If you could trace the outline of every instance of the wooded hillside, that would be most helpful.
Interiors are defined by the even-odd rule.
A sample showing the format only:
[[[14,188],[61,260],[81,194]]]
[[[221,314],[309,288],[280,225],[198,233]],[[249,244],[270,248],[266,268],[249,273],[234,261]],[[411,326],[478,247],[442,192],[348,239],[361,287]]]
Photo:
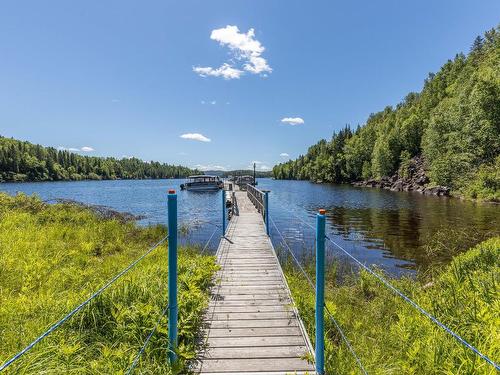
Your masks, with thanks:
[[[395,108],[388,106],[383,111],[370,115],[366,123],[352,130],[349,126],[334,135],[329,141],[324,139],[308,149],[307,154],[276,166],[272,169],[276,179],[304,179],[326,182],[348,182],[394,175],[398,171],[403,175],[410,159],[418,154],[423,156],[430,184],[449,186],[453,192],[477,198],[500,200],[500,26],[476,38],[467,57],[462,52],[444,64],[437,74],[429,74],[420,93],[410,93]]]

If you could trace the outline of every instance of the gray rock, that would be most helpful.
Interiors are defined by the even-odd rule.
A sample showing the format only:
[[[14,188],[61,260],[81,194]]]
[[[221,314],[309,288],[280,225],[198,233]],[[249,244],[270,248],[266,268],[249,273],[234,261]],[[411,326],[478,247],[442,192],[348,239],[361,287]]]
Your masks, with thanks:
[[[360,186],[380,188],[389,189],[393,191],[415,191],[426,195],[445,196],[450,196],[450,188],[443,186],[436,186],[428,187],[427,185],[430,181],[426,174],[424,167],[424,159],[420,156],[416,156],[410,160],[406,173],[407,177],[404,178],[397,173],[391,176],[385,176],[380,179],[381,180],[371,179],[364,181],[353,182],[353,186]]]

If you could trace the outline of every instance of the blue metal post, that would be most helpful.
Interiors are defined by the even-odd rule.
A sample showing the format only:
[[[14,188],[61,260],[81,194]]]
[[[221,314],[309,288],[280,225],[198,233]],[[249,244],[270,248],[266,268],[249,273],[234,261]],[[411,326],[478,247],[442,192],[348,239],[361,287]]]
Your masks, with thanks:
[[[316,345],[315,349],[316,363],[316,372],[321,375],[325,375],[324,362],[324,297],[325,263],[325,210],[319,210],[316,220]]]
[[[266,232],[269,237],[270,232],[269,227],[269,196],[268,198],[269,191],[264,191],[265,209],[265,216]]]
[[[169,351],[168,355],[170,363],[172,364],[176,361],[177,339],[178,334],[177,327],[178,316],[177,295],[177,211],[177,196],[175,190],[169,190],[168,199],[168,283],[168,298],[169,308],[168,323],[169,345]]]
[[[225,236],[226,232],[226,194],[225,190],[222,190],[222,236]]]

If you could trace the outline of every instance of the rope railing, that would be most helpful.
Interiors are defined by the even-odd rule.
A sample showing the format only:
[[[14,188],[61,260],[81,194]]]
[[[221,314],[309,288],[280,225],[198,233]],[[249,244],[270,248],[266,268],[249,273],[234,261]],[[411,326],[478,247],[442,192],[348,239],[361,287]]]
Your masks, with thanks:
[[[395,287],[387,280],[382,276],[371,269],[356,258],[341,246],[332,240],[330,237],[326,236],[329,241],[343,252],[357,264],[376,278],[394,293],[400,297],[442,329],[454,338],[460,343],[472,351],[482,359],[494,367],[498,371],[500,371],[500,366],[474,346],[468,342],[439,320],[402,292]]]
[[[142,255],[130,264],[106,283],[89,297],[84,301],[72,310],[65,316],[54,324],[47,330],[23,349],[0,366],[0,372],[4,370],[9,366],[20,358],[41,341],[48,336],[74,315],[90,303],[90,302],[101,294],[110,286],[139,263],[143,259],[167,240],[168,236],[166,236],[150,248]]]
[[[200,256],[203,255],[206,250],[211,242],[212,238],[214,237],[216,233],[220,228],[220,226],[217,226],[217,227],[212,233],[208,240],[206,242],[201,252],[200,251]]]
[[[100,288],[92,294],[58,321],[54,323],[44,332],[29,344],[2,364],[0,366],[0,372],[6,369],[66,322],[85,307],[92,301],[99,296],[119,279],[133,268],[142,260],[161,245],[169,239],[168,275],[169,299],[169,303],[160,316],[158,321],[148,336],[145,341],[128,370],[130,374],[137,365],[140,358],[154,334],[157,330],[162,319],[165,315],[169,314],[169,338],[168,342],[174,346],[169,347],[169,359],[172,363],[177,360],[175,354],[177,342],[177,234],[180,230],[177,224],[177,196],[174,190],[169,190],[168,199],[168,226],[169,234],[152,246],[144,253],[125,268],[109,280]],[[207,221],[202,221],[214,226],[215,228],[198,255],[203,255],[208,248],[217,231],[223,229],[223,236],[225,224],[223,219],[223,226]],[[188,278],[194,270],[195,266],[193,264],[188,273]],[[225,213],[225,205],[223,205],[223,213]]]
[[[142,255],[130,264],[106,283],[104,285],[66,315],[54,324],[46,331],[19,352],[13,356],[0,366],[0,372],[4,370],[20,358],[41,341],[48,336],[74,315],[81,310],[113,284],[120,278],[133,268],[143,259],[165,242],[169,238],[166,236],[151,247]],[[217,232],[222,228],[218,225],[207,221],[206,223],[212,224],[216,227],[204,245],[199,254],[200,256],[204,254],[211,242]],[[158,327],[158,323],[146,340],[142,349],[138,354],[131,367],[127,373],[129,374],[135,367],[140,356],[144,351],[150,339]],[[168,304],[159,320],[168,312]],[[193,271],[193,267],[189,271],[190,275]]]
[[[356,361],[360,369],[364,375],[367,375],[367,372],[362,363],[339,324],[336,320],[333,314],[325,303],[325,309],[328,315],[334,324],[337,330],[341,336],[348,349]],[[283,235],[272,218],[270,216],[270,220],[273,226],[281,238],[283,243],[285,247],[291,255],[295,262],[315,293],[315,285],[295,255],[286,241]]]
[[[139,362],[140,359],[142,355],[145,351],[150,341],[154,334],[157,330],[160,324],[162,319],[167,315],[168,310],[170,306],[168,303],[167,305],[162,312],[160,316],[155,325],[147,337],[145,341],[139,351],[135,357],[133,362],[129,368],[126,373],[128,375],[132,374],[133,371]]]
[[[125,374],[130,375],[137,365],[141,357],[144,353],[151,339],[157,330],[164,316],[167,315],[170,306],[168,303],[162,312],[157,322],[152,330],[147,337],[145,341],[139,351],[135,357],[133,362]],[[208,247],[212,240],[218,230],[220,230],[220,226],[216,226],[218,227],[213,231],[211,235],[206,242],[203,247],[198,256],[202,256]],[[194,266],[189,269],[188,274],[188,278],[194,270]]]
[[[360,267],[372,275],[385,286],[419,312],[451,336],[462,345],[470,350],[486,362],[492,366],[498,371],[500,371],[500,365],[495,362],[490,358],[451,329],[409,297],[394,286],[386,279],[359,260],[330,237],[326,234],[325,238],[336,247],[351,259]],[[285,208],[280,204],[281,208],[290,213],[305,225],[315,230],[315,227],[301,218],[291,211]]]

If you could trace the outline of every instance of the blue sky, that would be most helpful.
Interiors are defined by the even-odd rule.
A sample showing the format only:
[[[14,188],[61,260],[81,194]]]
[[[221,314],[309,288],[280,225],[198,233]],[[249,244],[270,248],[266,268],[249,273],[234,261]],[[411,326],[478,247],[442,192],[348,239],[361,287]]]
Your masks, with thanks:
[[[281,1],[277,0],[225,1],[128,1],[124,0],[36,1],[11,0],[0,3],[0,134],[41,144],[74,149],[83,154],[102,156],[134,156],[144,159],[211,168],[216,166],[228,169],[247,167],[255,160],[262,170],[284,160],[306,152],[307,147],[347,124],[356,125],[364,122],[370,113],[398,103],[408,92],[420,90],[425,77],[459,52],[467,52],[475,36],[497,25],[500,20],[500,0],[465,1],[457,0],[427,1]]]

